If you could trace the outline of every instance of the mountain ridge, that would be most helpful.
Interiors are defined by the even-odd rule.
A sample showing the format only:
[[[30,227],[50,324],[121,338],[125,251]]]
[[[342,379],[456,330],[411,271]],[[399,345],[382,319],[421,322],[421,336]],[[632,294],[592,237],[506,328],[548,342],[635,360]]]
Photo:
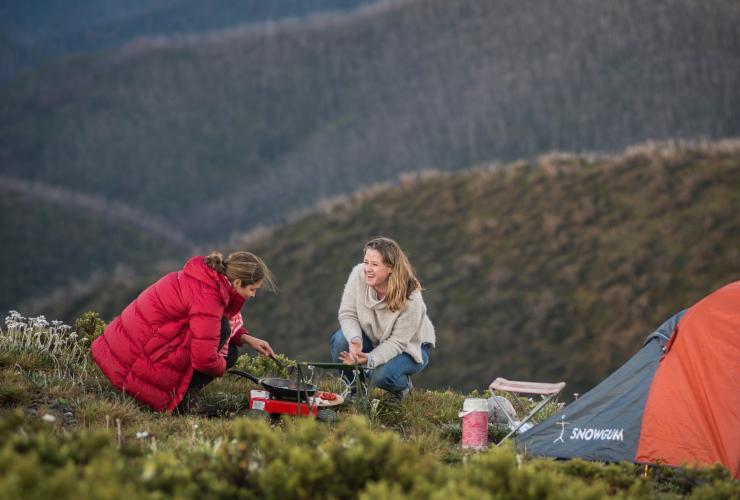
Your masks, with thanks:
[[[505,9],[501,2],[400,2],[367,10],[393,9],[346,26],[339,22],[333,29],[276,31],[243,39],[235,35],[214,45],[146,50],[144,41],[125,64],[106,67],[120,52],[45,69],[48,75],[19,90],[21,107],[38,111],[22,118],[23,130],[37,130],[31,137],[14,131],[0,143],[0,157],[24,169],[13,174],[65,185],[70,175],[80,178],[80,189],[100,192],[172,219],[184,232],[203,241],[253,224],[279,222],[286,211],[310,205],[318,198],[350,192],[365,184],[395,177],[402,171],[425,168],[453,170],[490,160],[509,161],[555,149],[617,150],[646,139],[734,136],[740,129],[732,110],[740,108],[740,98],[729,83],[740,70],[731,54],[740,47],[740,36],[729,21],[740,14],[737,6],[722,1],[710,7],[681,3],[668,12],[662,4],[607,7],[571,0],[534,11]],[[168,203],[158,197],[167,173],[177,171],[182,186]],[[257,184],[254,203],[229,185]],[[45,157],[62,158],[65,172],[52,173]],[[610,32],[579,21],[598,18],[614,26]],[[101,180],[75,175],[94,165],[99,168]],[[0,124],[18,120],[11,105],[0,117]],[[206,233],[204,220],[213,220],[216,214],[221,223]],[[23,147],[30,139],[40,148]],[[641,47],[645,59],[634,56]],[[559,23],[544,22],[555,15]],[[209,214],[198,220],[202,209]]]
[[[552,3],[463,0],[456,2],[431,0],[380,3],[350,14],[330,15],[303,22],[287,21],[217,36],[194,38],[198,43],[187,44],[150,40],[90,56],[73,56],[42,68],[0,91],[0,163],[3,175],[135,208],[143,216],[156,218],[203,247],[253,228],[287,222],[292,213],[373,184],[395,180],[403,172],[424,170],[459,171],[476,164],[513,161],[552,151],[619,151],[633,143],[653,139],[706,137],[713,139],[740,135],[740,59],[740,3],[722,0],[702,5],[692,1],[600,3],[582,0],[556,0]],[[105,245],[95,237],[81,238],[77,252],[91,252],[87,275],[109,267]],[[60,274],[55,283],[81,279],[80,274],[46,262]],[[5,262],[35,249],[5,247]],[[6,218],[32,221],[15,207],[9,206]],[[47,292],[44,280],[27,289]],[[129,255],[122,262],[135,262],[141,255]],[[43,235],[44,226],[26,229]]]
[[[245,323],[255,335],[269,339],[275,349],[301,360],[326,360],[329,335],[338,328],[336,312],[348,271],[361,259],[362,243],[380,234],[396,239],[406,251],[424,286],[424,298],[439,338],[429,369],[418,377],[421,387],[454,387],[461,390],[481,389],[497,376],[527,380],[565,380],[573,392],[584,392],[624,362],[662,321],[726,283],[740,279],[740,223],[735,216],[740,207],[740,139],[713,142],[704,141],[652,143],[629,148],[622,154],[551,154],[506,165],[493,164],[460,173],[432,172],[408,174],[393,185],[379,185],[348,197],[327,202],[284,225],[258,230],[233,243],[232,249],[248,249],[263,257],[276,275],[281,289],[279,295],[261,295],[244,309]],[[152,275],[118,283],[102,313],[107,320],[119,313],[129,300],[158,277]],[[65,305],[47,303],[46,315],[58,317]],[[86,310],[83,303],[63,314],[74,315]],[[93,289],[88,296],[105,296]]]

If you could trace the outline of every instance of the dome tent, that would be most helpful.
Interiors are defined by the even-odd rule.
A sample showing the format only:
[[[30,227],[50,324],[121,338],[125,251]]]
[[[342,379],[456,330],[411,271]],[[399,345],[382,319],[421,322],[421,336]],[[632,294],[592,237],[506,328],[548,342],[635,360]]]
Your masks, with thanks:
[[[620,368],[593,389],[548,419],[518,437],[517,446],[532,455],[607,461],[629,461],[676,466],[723,464],[735,478],[740,478],[740,282],[735,282],[716,291],[689,308],[671,317],[647,338],[642,348]]]

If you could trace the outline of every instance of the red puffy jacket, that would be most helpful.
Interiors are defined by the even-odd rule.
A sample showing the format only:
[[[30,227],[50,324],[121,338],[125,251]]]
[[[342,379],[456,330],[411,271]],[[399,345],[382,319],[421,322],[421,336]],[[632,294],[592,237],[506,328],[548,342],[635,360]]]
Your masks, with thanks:
[[[109,324],[102,335],[91,345],[92,357],[113,385],[159,411],[172,411],[182,399],[189,386],[194,370],[213,376],[223,376],[227,362],[219,353],[220,328],[222,316],[232,317],[239,312],[245,300],[232,287],[226,277],[206,265],[203,257],[192,257],[181,271],[169,273],[145,290]],[[236,335],[229,341],[238,345],[242,335]]]

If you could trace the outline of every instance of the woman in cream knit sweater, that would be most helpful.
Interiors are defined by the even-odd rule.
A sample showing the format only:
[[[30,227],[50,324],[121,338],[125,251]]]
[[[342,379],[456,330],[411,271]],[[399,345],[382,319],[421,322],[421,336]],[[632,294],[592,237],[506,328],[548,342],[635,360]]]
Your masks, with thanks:
[[[331,351],[333,359],[350,365],[361,364],[371,369],[371,384],[387,390],[397,397],[403,398],[411,388],[410,376],[422,371],[429,363],[429,350],[435,346],[435,334],[433,325],[427,315],[421,292],[421,286],[407,257],[395,241],[381,237],[369,241],[364,248],[364,262],[354,267],[345,286],[338,315],[341,328],[331,338]]]

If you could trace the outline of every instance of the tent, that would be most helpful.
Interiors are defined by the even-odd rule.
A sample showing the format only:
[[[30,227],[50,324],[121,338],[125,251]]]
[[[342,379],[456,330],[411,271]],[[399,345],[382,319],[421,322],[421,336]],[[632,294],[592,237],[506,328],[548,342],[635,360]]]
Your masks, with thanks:
[[[740,479],[740,280],[717,290],[688,309],[674,315],[648,336],[642,348],[621,367],[598,385],[551,417],[518,437],[517,446],[532,455],[605,461],[630,461],[653,464],[659,463],[673,466],[722,464],[729,469],[732,476]]]

